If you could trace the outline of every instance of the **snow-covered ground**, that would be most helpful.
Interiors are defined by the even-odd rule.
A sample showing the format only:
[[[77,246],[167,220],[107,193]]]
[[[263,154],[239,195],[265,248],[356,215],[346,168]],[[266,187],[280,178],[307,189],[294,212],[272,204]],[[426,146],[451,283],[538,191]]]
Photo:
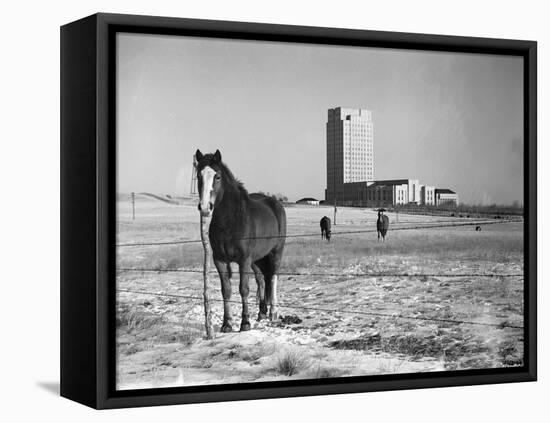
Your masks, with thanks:
[[[374,232],[360,232],[376,229],[376,213],[371,210],[339,207],[331,244],[320,239],[319,219],[325,215],[332,217],[332,208],[320,206],[289,206],[287,210],[288,234],[313,234],[307,237],[288,238],[281,273],[279,294],[282,322],[255,322],[250,332],[219,333],[223,308],[218,279],[212,276],[213,319],[217,334],[214,340],[204,340],[202,293],[202,247],[200,243],[176,245],[119,247],[117,267],[160,270],[156,272],[122,271],[117,276],[117,383],[118,389],[266,381],[301,378],[318,378],[512,366],[522,365],[523,355],[523,331],[515,328],[523,325],[523,277],[467,276],[486,274],[523,274],[523,223],[501,223],[482,226],[482,232],[476,232],[473,226],[443,227],[427,229],[394,230],[400,228],[469,222],[467,218],[395,214],[389,212],[390,230],[385,243],[379,243]],[[188,200],[176,205],[138,196],[136,200],[136,219],[132,220],[131,204],[122,197],[119,202],[117,243],[147,243],[200,238],[196,205]],[[238,329],[240,321],[240,299],[237,279],[234,275],[234,329]],[[250,311],[256,314],[255,283],[251,277]]]

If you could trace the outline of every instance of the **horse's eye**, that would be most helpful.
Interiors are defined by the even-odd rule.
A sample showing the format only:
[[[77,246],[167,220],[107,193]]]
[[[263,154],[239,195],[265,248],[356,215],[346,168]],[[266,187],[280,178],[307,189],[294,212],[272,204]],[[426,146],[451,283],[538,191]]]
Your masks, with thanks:
[[[215,180],[220,180],[221,178],[221,176],[217,174],[215,176]]]

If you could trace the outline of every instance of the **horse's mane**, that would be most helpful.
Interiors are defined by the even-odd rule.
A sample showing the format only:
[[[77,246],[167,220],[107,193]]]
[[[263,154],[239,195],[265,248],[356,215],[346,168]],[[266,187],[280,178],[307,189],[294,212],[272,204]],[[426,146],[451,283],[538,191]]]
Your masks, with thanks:
[[[235,177],[231,171],[228,167],[224,162],[220,162],[219,165],[222,171],[222,174],[225,179],[225,182],[231,185],[241,194],[248,196],[248,192],[241,181]]]
[[[197,170],[199,172],[203,167],[207,166],[216,167],[216,166],[220,168],[222,172],[222,176],[225,185],[233,189],[240,194],[248,197],[248,192],[241,181],[235,177],[231,171],[228,167],[223,161],[219,161],[215,160],[213,154],[205,154],[202,159]]]

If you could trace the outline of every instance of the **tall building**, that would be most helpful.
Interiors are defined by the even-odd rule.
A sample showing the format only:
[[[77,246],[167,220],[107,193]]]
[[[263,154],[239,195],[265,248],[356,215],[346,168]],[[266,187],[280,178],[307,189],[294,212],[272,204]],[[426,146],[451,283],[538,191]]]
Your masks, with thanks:
[[[344,184],[356,182],[369,181],[374,179],[373,125],[371,112],[365,109],[357,109],[337,107],[328,111],[328,118],[326,126],[327,134],[326,142],[327,154],[327,189],[325,195],[326,201],[333,203],[344,197]]]
[[[327,160],[327,187],[325,191],[325,199],[327,203],[345,206],[376,207],[391,207],[405,205],[437,206],[444,205],[458,205],[458,194],[448,189],[437,189],[433,186],[420,184],[418,179],[407,179],[374,180],[373,122],[371,112],[365,109],[357,109],[337,107],[328,111],[326,146]]]

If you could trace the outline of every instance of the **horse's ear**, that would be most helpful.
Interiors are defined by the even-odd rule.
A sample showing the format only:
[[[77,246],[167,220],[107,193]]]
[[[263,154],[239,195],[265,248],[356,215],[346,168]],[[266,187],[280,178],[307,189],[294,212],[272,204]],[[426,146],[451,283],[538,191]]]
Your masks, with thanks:
[[[203,155],[199,149],[198,148],[195,154],[195,157],[197,161],[198,162],[202,160],[203,156]]]
[[[221,163],[221,154],[219,150],[217,149],[215,153],[214,154],[214,158],[215,162],[219,163],[220,161]]]

